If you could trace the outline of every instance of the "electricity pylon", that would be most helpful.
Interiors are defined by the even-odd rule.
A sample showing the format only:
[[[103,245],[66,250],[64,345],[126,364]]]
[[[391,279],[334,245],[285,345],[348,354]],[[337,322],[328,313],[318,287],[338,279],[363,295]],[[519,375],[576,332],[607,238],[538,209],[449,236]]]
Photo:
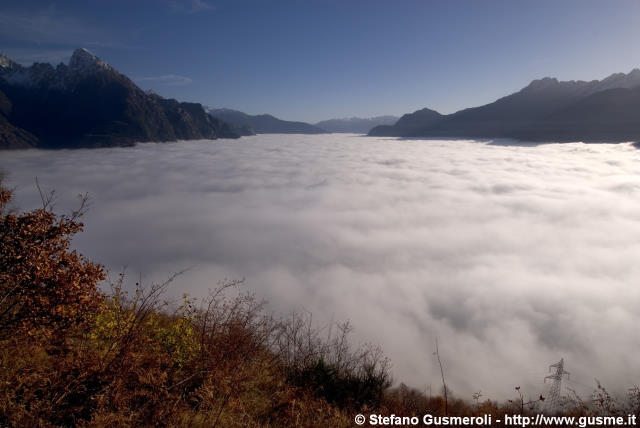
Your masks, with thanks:
[[[563,404],[563,398],[561,395],[561,385],[562,377],[566,374],[568,380],[570,374],[564,370],[564,361],[562,358],[560,362],[550,365],[549,370],[551,373],[552,368],[556,368],[556,373],[545,377],[545,384],[548,378],[553,381],[550,388],[545,407],[545,411],[549,413],[555,412],[561,408]]]

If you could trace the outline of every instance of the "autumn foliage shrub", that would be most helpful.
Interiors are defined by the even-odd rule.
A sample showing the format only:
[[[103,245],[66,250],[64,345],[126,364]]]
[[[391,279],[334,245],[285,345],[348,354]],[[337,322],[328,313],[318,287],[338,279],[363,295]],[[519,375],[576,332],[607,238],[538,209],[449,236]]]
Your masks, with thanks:
[[[98,282],[104,279],[102,267],[86,259],[75,251],[69,251],[71,237],[82,230],[82,224],[77,221],[82,211],[78,211],[69,216],[57,216],[45,207],[19,215],[7,212],[12,193],[2,187],[0,198],[0,339],[24,334],[34,337],[37,330],[39,335],[53,336],[61,344],[69,329],[80,327],[88,321],[100,303],[100,294],[97,288]]]
[[[63,423],[72,421],[76,414],[86,414],[84,397],[75,387],[81,374],[87,336],[103,297],[96,285],[104,279],[102,267],[86,259],[75,251],[70,251],[70,241],[73,235],[83,229],[78,219],[82,214],[81,209],[68,216],[57,216],[47,209],[47,203],[40,209],[21,214],[14,213],[9,209],[12,193],[0,184],[0,366],[0,425],[21,424],[28,426],[40,425],[47,421]]]
[[[94,426],[186,426],[219,427],[272,426],[351,426],[351,417],[324,398],[326,394],[318,393],[319,384],[293,383],[289,375],[295,371],[280,346],[289,330],[287,321],[267,315],[262,301],[238,290],[240,282],[228,281],[219,284],[205,299],[197,301],[185,296],[180,304],[164,302],[163,293],[175,277],[159,284],[128,286],[125,273],[105,281],[106,274],[102,267],[72,250],[70,244],[73,236],[82,230],[82,209],[62,217],[52,212],[49,199],[43,197],[43,208],[18,214],[10,209],[12,192],[3,187],[0,176],[0,427]],[[340,373],[348,378],[349,370],[345,365]],[[357,396],[344,401],[359,403]],[[318,341],[315,352],[325,345]]]

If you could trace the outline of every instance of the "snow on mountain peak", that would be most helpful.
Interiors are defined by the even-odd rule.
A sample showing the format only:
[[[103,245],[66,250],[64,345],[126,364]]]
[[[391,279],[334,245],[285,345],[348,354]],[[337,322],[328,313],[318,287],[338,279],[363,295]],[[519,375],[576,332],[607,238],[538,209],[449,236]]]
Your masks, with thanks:
[[[53,88],[62,89],[73,83],[97,72],[114,71],[113,68],[86,49],[76,49],[71,57],[68,67],[61,63],[55,70],[50,64],[44,63],[35,63],[29,67],[24,67],[4,55],[0,55],[0,78],[11,84],[22,86],[31,87],[43,85]]]
[[[15,84],[22,85],[26,85],[30,83],[30,78],[29,74],[28,69],[24,67],[12,60],[6,55],[2,54],[0,57],[0,78],[10,83]]]
[[[21,66],[19,64],[9,58],[8,56],[4,54],[0,54],[0,68],[5,69],[13,69],[18,68]]]
[[[80,48],[75,50],[70,60],[69,64],[69,68],[75,71],[92,71],[96,69],[101,69],[110,70],[111,68],[107,63],[103,61],[99,58],[86,49]]]
[[[0,54],[0,67],[6,68],[7,67],[10,65],[10,61],[11,61],[6,55],[2,54],[1,56]]]

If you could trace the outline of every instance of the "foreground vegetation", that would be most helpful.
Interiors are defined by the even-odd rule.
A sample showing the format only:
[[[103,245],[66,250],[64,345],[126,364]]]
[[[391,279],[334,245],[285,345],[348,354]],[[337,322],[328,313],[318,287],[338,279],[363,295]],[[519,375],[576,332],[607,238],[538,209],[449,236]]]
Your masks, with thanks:
[[[349,344],[350,325],[345,323],[323,331],[314,327],[310,317],[293,313],[280,319],[266,313],[263,302],[241,291],[239,281],[221,282],[206,298],[198,301],[186,297],[178,304],[163,301],[163,293],[174,277],[161,284],[130,284],[134,292],[126,293],[127,277],[123,273],[109,280],[102,267],[70,249],[70,239],[82,229],[83,206],[69,215],[58,216],[51,211],[49,198],[43,197],[43,208],[19,214],[10,210],[12,192],[3,187],[0,176],[0,427],[83,426],[307,427],[352,427],[355,413],[410,416],[423,414],[470,416],[486,414],[498,415],[533,412],[541,401],[525,400],[517,387],[515,400],[501,404],[481,400],[478,393],[471,402],[444,396],[429,396],[403,385],[392,388],[389,362],[378,348],[367,345],[355,348]],[[640,410],[637,389],[628,403],[619,404],[602,388],[597,389],[594,403],[574,402],[569,414],[637,414]]]

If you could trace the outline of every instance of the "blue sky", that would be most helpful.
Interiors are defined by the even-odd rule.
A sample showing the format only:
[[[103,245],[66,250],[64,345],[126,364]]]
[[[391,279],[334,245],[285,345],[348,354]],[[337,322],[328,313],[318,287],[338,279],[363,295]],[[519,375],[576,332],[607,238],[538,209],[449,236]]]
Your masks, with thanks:
[[[482,105],[521,88],[537,77],[552,76],[564,80],[589,80],[640,67],[640,2],[635,0],[511,1],[449,1],[220,0],[24,1],[0,5],[0,50],[22,63],[67,61],[74,47],[86,47],[146,88],[165,96],[220,107],[234,108],[255,114],[267,112],[286,119],[312,121],[336,117],[402,114],[427,106],[446,114],[468,106]]]

